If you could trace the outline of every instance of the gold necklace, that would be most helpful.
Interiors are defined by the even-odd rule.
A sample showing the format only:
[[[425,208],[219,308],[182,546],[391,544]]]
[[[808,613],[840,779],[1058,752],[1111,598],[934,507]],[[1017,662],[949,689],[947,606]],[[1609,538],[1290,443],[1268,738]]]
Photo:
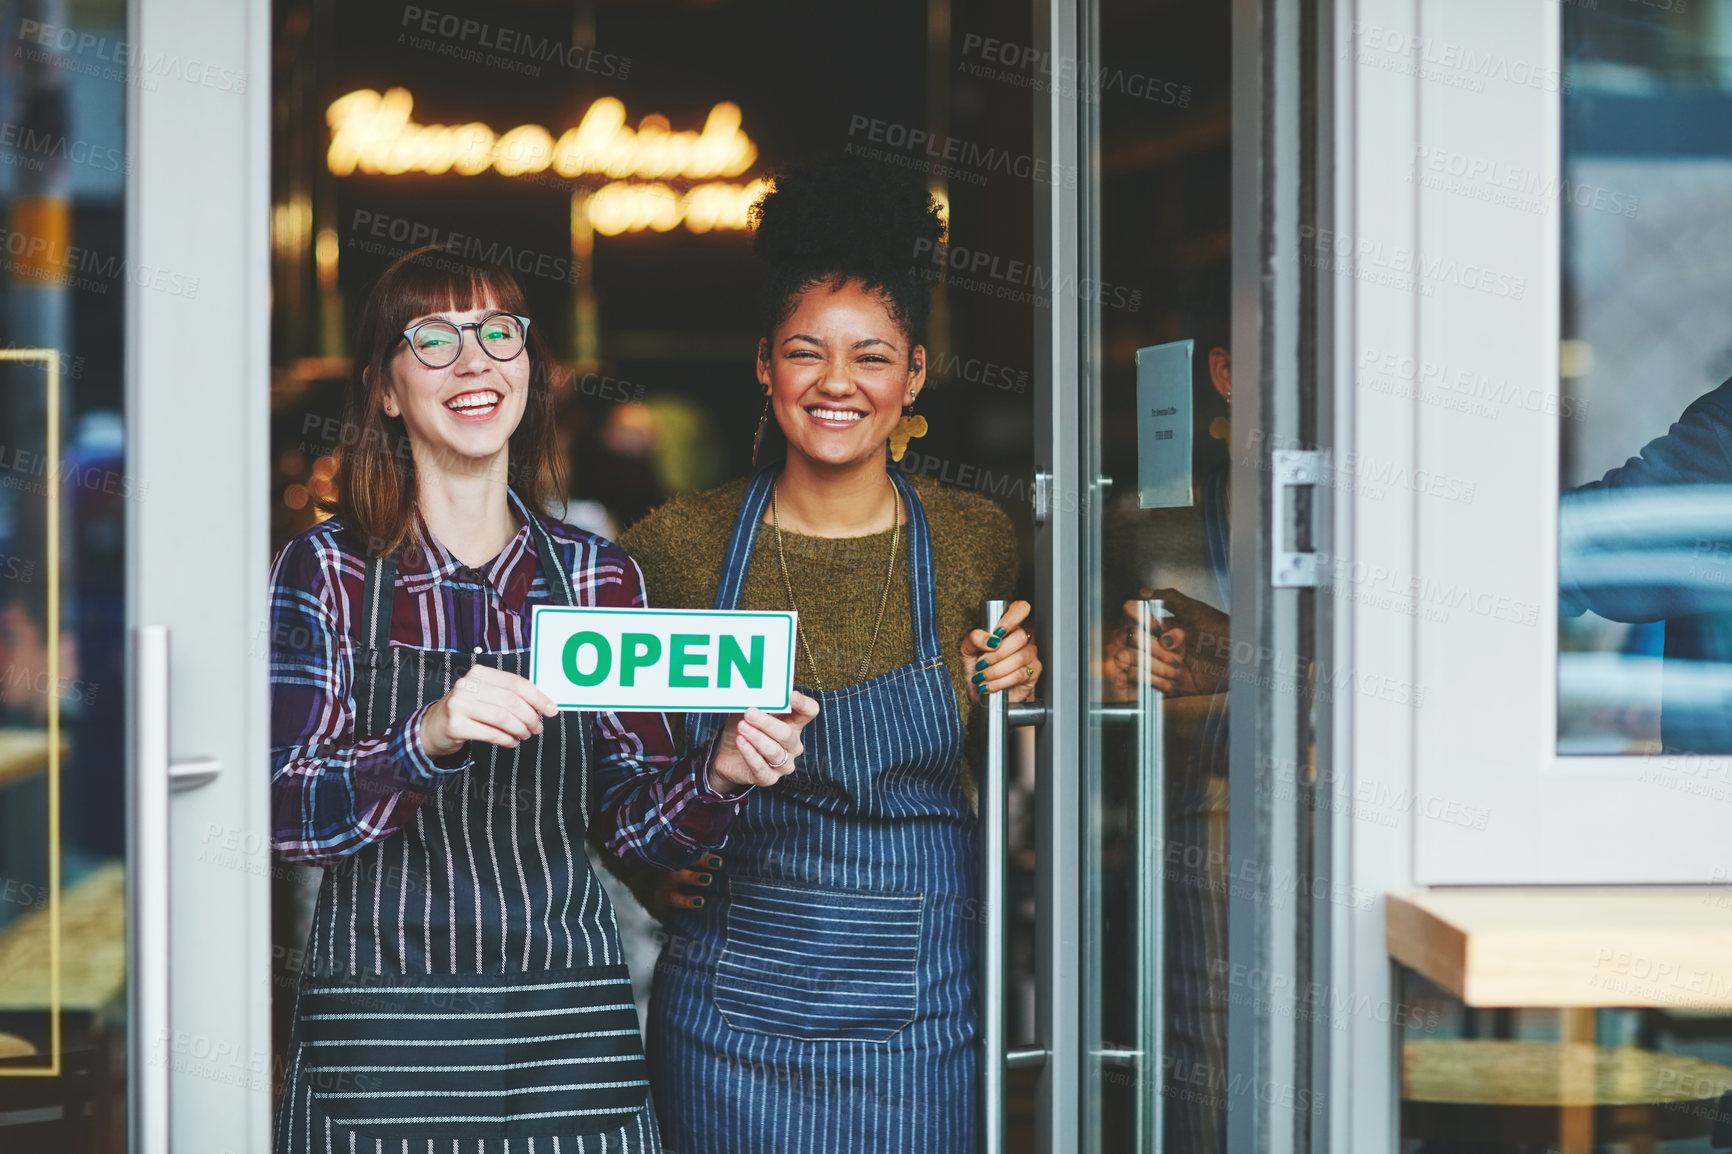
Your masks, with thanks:
[[[886,577],[881,596],[880,606],[870,644],[862,658],[854,680],[856,684],[863,679],[876,648],[884,617],[898,553],[902,507],[900,495],[892,481],[892,490],[895,503],[892,540]],[[798,613],[785,553],[777,503],[777,488],[772,485],[772,511],[777,550],[790,610]],[[797,630],[815,686],[822,693],[824,686],[807,638],[807,630],[802,623]]]

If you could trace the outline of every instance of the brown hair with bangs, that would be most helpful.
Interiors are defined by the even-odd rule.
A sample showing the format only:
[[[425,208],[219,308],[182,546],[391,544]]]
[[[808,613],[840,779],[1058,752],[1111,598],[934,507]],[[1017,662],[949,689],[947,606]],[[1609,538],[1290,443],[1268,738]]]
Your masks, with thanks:
[[[423,247],[400,258],[380,276],[364,303],[355,340],[356,362],[344,414],[344,438],[334,479],[336,497],[325,505],[377,555],[395,552],[408,537],[413,526],[417,488],[415,468],[404,421],[384,413],[383,392],[403,330],[420,317],[485,307],[527,316],[527,300],[510,272],[441,247]],[[524,413],[508,444],[508,483],[532,512],[543,513],[563,492],[560,455],[557,450],[551,361],[536,326],[528,328],[525,350],[530,359],[529,393]]]

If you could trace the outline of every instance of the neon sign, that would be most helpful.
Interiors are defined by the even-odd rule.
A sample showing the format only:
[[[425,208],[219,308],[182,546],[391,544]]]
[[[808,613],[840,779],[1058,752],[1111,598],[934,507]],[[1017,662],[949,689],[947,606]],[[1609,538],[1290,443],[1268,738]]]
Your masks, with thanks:
[[[765,181],[755,180],[743,186],[722,182],[702,183],[682,193],[663,183],[613,182],[596,191],[587,200],[587,216],[594,230],[606,236],[645,230],[666,231],[682,223],[689,231],[702,233],[717,229],[743,229],[748,227],[748,211],[767,189]]]
[[[590,222],[603,235],[647,229],[665,231],[683,223],[691,232],[746,228],[746,211],[764,189],[761,180],[738,185],[723,179],[745,173],[757,158],[757,147],[742,130],[738,105],[723,102],[713,106],[701,131],[673,131],[665,116],[646,115],[635,129],[627,124],[625,104],[611,96],[597,99],[577,124],[557,137],[540,125],[523,124],[500,133],[477,121],[458,125],[418,124],[412,119],[413,98],[405,88],[392,88],[382,93],[368,89],[347,93],[328,106],[327,121],[333,132],[326,162],[332,175],[418,173],[476,175],[491,169],[505,176],[527,176],[550,171],[563,179],[603,175],[611,181],[588,197]],[[664,182],[672,180],[703,181],[682,191]]]

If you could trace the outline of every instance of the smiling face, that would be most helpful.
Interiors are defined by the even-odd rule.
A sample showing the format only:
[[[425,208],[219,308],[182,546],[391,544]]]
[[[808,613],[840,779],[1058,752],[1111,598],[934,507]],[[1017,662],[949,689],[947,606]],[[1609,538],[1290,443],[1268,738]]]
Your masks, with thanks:
[[[788,442],[788,451],[821,466],[839,468],[883,460],[885,442],[903,412],[924,385],[924,348],[911,343],[879,295],[850,280],[838,288],[823,282],[804,290],[788,317],[759,345],[758,380],[769,389],[772,410]]]
[[[499,361],[483,350],[477,334],[486,330],[462,329],[461,347],[454,362],[442,368],[429,368],[419,360],[406,339],[385,362],[386,379],[381,390],[381,404],[387,416],[402,417],[420,471],[432,469],[473,474],[506,462],[510,437],[522,419],[528,399],[531,363],[527,348],[508,361]],[[416,317],[407,328],[438,318],[459,326],[476,322],[499,310],[492,303],[465,311],[448,311]],[[428,350],[429,359],[438,360],[440,352]],[[449,340],[430,333],[429,341]]]

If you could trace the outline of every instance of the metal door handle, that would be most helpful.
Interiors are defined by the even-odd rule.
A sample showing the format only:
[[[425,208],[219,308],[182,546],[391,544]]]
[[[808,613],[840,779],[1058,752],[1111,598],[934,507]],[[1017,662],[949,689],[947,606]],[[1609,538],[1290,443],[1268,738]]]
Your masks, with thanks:
[[[986,755],[978,786],[980,825],[979,849],[982,911],[980,961],[983,1115],[983,1151],[1002,1151],[1006,1070],[1044,1066],[1049,1053],[1045,1047],[1008,1049],[1005,1024],[1008,828],[1007,738],[1009,728],[1040,725],[1046,718],[1046,707],[1039,701],[1010,706],[1003,691],[986,695]],[[991,631],[1006,609],[1005,600],[991,600],[984,603],[985,629]]]
[[[170,755],[169,630],[162,626],[141,626],[134,629],[132,663],[132,774],[128,793],[131,859],[127,873],[128,929],[132,981],[129,990],[131,1068],[136,1079],[132,1125],[138,1154],[168,1154],[170,1137],[168,1064],[170,911],[169,794],[207,784],[220,775],[221,763],[208,757],[173,762]]]
[[[1165,894],[1161,855],[1165,837],[1164,694],[1151,683],[1152,661],[1147,645],[1137,645],[1137,695],[1135,703],[1095,703],[1090,707],[1093,723],[1104,726],[1133,725],[1137,764],[1135,881],[1132,914],[1133,1027],[1135,1038],[1132,1047],[1093,1050],[1091,1057],[1102,1066],[1135,1069],[1138,1094],[1134,1150],[1159,1151],[1163,1131],[1164,1095],[1159,1080],[1163,1070],[1165,1002]],[[1169,615],[1160,599],[1147,599],[1137,603],[1136,625],[1141,635],[1153,636],[1155,626]]]
[[[1160,1151],[1163,1142],[1164,1090],[1159,1081],[1164,1071],[1165,973],[1165,898],[1161,848],[1165,842],[1164,694],[1151,683],[1152,661],[1147,644],[1138,645],[1136,731],[1138,799],[1135,932],[1136,1047],[1140,1057],[1137,1150]],[[1150,637],[1167,614],[1161,599],[1150,599],[1139,602],[1137,623],[1142,634]]]

